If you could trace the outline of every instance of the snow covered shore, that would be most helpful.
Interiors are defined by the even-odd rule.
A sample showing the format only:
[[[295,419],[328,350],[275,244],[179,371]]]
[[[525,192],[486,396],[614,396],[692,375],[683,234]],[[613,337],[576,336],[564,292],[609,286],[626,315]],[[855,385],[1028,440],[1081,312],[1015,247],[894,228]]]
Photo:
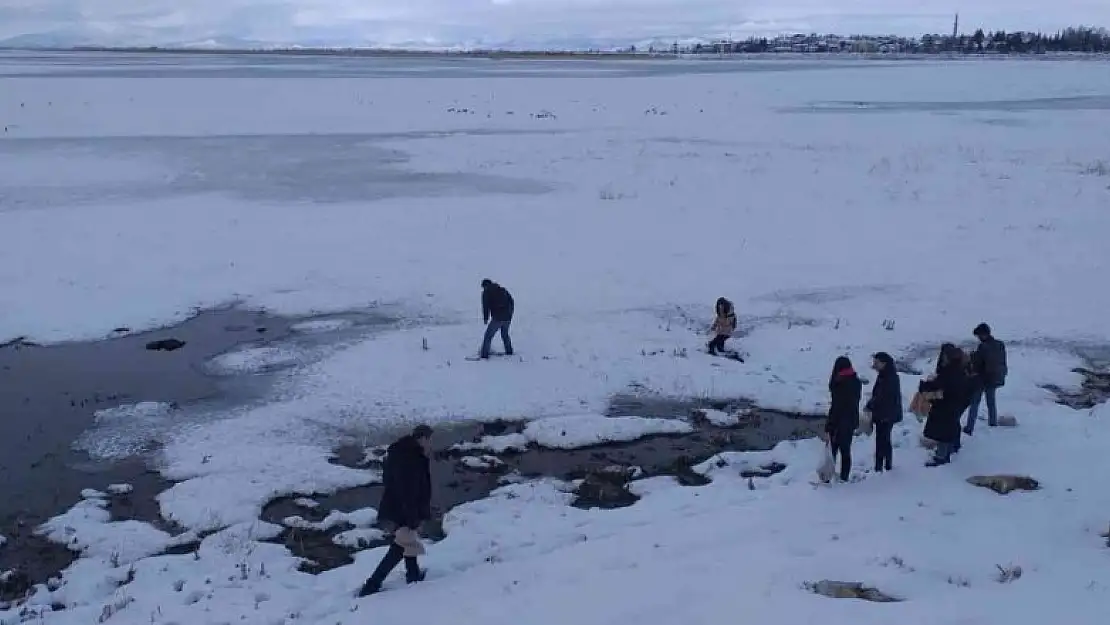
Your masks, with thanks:
[[[632,78],[519,78],[504,74],[452,78],[330,79],[252,75],[235,81],[82,77],[5,79],[0,114],[18,121],[0,143],[0,230],[0,335],[51,341],[104,336],[117,326],[150,327],[232,299],[282,312],[338,311],[386,304],[408,322],[298,367],[279,346],[230,354],[216,364],[225,373],[284,367],[270,401],[217,412],[152,403],[101,413],[80,444],[105,456],[156,447],[158,469],[177,483],[158,498],[171,530],[110,517],[107,495],[93,493],[40,530],[83,553],[56,588],[39,587],[24,606],[0,612],[0,623],[117,624],[451,622],[462,625],[658,622],[715,625],[737,617],[772,622],[1040,625],[1066,605],[1068,624],[1102,623],[1110,597],[1103,532],[1110,518],[1110,494],[1098,476],[1109,474],[1110,410],[1063,408],[1044,387],[1076,388],[1082,357],[1104,355],[1110,292],[1089,285],[1110,263],[1110,181],[1099,166],[1110,138],[1105,110],[1051,104],[1110,83],[1110,67],[1092,63],[905,63],[802,71],[749,71]],[[338,442],[395,434],[416,422],[539,419],[523,441],[560,447],[560,418],[600,414],[617,392],[703,398],[748,398],[767,408],[819,414],[833,357],[848,353],[861,369],[878,349],[912,361],[944,340],[962,341],[985,319],[1010,346],[1012,378],[999,400],[1018,428],[979,430],[950,467],[925,469],[913,419],[899,427],[893,474],[869,475],[870,439],[856,440],[857,482],[827,489],[809,485],[819,447],[815,441],[784,443],[770,452],[723,455],[700,467],[713,482],[699,488],[656,477],[634,483],[640,502],[616,511],[572,509],[568,484],[550,479],[514,484],[447,513],[444,540],[429,547],[427,582],[359,601],[352,595],[382,552],[362,550],[353,564],[312,576],[283,545],[263,542],[284,530],[258,517],[275,496],[322,494],[376,482],[378,474],[329,462]],[[516,358],[469,363],[481,334],[477,284],[487,275],[507,285],[517,298]],[[746,365],[701,354],[713,300],[724,294],[738,305]],[[826,579],[865,583],[901,600],[882,605],[817,596],[804,585]],[[804,112],[812,102],[864,100],[937,103],[931,110]],[[1039,480],[1041,490],[998,495],[965,480],[993,473],[1019,473]],[[740,471],[774,461],[788,468],[768,478],[742,478]],[[196,553],[155,555],[201,536]],[[999,569],[1023,571],[1020,579],[999,579]]]
[[[585,511],[569,507],[569,486],[550,479],[506,486],[488,498],[450,510],[445,520],[446,540],[429,546],[430,580],[416,589],[394,580],[384,595],[357,601],[352,594],[375,564],[381,550],[360,551],[354,564],[314,576],[296,571],[297,562],[282,546],[257,542],[280,529],[260,522],[242,523],[206,537],[195,555],[141,557],[169,543],[167,536],[143,539],[129,522],[106,522],[94,497],[57,522],[74,529],[70,540],[96,546],[66,574],[66,584],[54,593],[41,592],[30,601],[40,609],[57,600],[70,608],[47,616],[48,623],[84,623],[119,605],[112,622],[216,622],[224,620],[262,622],[299,615],[293,621],[359,623],[370,614],[386,623],[405,618],[452,619],[462,623],[511,623],[526,609],[532,622],[556,624],[572,618],[595,624],[642,617],[649,608],[663,618],[710,624],[743,607],[766,619],[825,619],[833,622],[990,623],[1032,623],[1049,615],[1046,596],[1067,598],[1070,623],[1099,623],[1110,589],[1101,575],[1108,556],[1103,538],[1110,499],[1096,476],[1110,469],[1101,452],[1110,441],[1107,406],[1082,412],[1056,405],[1048,395],[1038,396],[1032,379],[1018,378],[1009,405],[1022,421],[1015,429],[982,429],[948,468],[926,469],[916,421],[897,429],[894,473],[869,475],[871,440],[856,441],[856,482],[831,488],[811,486],[818,441],[783,443],[770,452],[725,453],[697,468],[713,480],[706,487],[682,487],[670,477],[632,482],[641,500],[627,509]],[[810,595],[803,584],[826,579],[862,582],[902,601],[884,606]],[[968,476],[1013,472],[1037,478],[1042,489],[1003,496],[965,482]],[[775,461],[788,467],[770,478],[743,479],[739,472]],[[1000,570],[1021,570],[1020,580],[1001,579]]]

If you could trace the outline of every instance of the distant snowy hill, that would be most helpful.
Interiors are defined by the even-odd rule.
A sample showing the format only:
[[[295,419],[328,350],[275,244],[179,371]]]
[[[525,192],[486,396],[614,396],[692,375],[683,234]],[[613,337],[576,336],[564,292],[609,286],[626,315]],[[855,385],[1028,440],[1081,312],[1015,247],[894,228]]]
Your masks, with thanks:
[[[222,37],[174,38],[107,35],[103,33],[79,31],[52,31],[50,32],[27,34],[0,40],[0,47],[30,49],[88,47],[142,47],[153,46],[170,48],[221,49],[263,49],[290,46],[286,43],[256,41],[233,37]]]
[[[0,47],[9,48],[47,48],[72,47],[92,44],[89,40],[71,33],[61,32],[49,32],[45,33],[25,34],[0,40]]]
[[[83,28],[24,34],[0,40],[0,47],[29,49],[87,47],[153,47],[195,49],[263,49],[286,48],[379,48],[421,50],[497,49],[510,51],[533,50],[615,50],[629,47],[666,49],[676,42],[682,45],[711,42],[713,37],[692,37],[643,39],[578,37],[511,39],[472,39],[460,41],[444,41],[421,39],[382,41],[343,34],[302,35],[286,40],[265,40],[215,34],[192,36],[183,32],[162,32],[142,34],[113,32]]]

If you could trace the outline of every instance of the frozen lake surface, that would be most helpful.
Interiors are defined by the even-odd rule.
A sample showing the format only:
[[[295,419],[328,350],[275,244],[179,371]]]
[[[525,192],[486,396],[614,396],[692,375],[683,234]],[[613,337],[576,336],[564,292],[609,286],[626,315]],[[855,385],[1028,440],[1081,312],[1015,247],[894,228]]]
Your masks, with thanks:
[[[1110,295],[1101,280],[1110,261],[1110,63],[1090,60],[828,61],[824,60],[540,61],[0,53],[0,342],[17,337],[45,343],[105,338],[121,325],[137,330],[179,322],[197,309],[235,303],[290,316],[376,310],[399,322],[309,359],[283,341],[241,347],[197,367],[223,381],[265,372],[275,380],[260,401],[238,406],[182,405],[151,430],[146,407],[114,409],[110,428],[92,427],[79,436],[84,450],[134,440],[169,484],[157,497],[159,524],[112,517],[108,495],[93,493],[42,531],[82,553],[58,590],[41,587],[28,605],[49,624],[83,624],[108,615],[113,623],[299,622],[324,624],[410,620],[501,623],[723,622],[740,612],[767,622],[1030,624],[1057,617],[1056,599],[1068,602],[1070,624],[1101,623],[1109,599],[1103,542],[1110,492],[1091,476],[1109,473],[1110,417],[1105,405],[1082,411],[1058,405],[1046,386],[1077,390],[1086,355],[1105,351]],[[614,395],[708,400],[744,398],[769,409],[818,415],[827,409],[829,367],[844,353],[863,371],[879,349],[926,371],[940,341],[965,342],[984,319],[1009,343],[1011,377],[999,399],[1018,429],[979,429],[952,466],[927,471],[913,418],[896,428],[896,472],[871,474],[871,439],[856,438],[855,483],[817,490],[808,483],[821,447],[816,440],[784,443],[765,453],[728,452],[696,468],[712,483],[689,489],[663,476],[632,482],[640,501],[624,510],[573,510],[562,480],[528,480],[447,512],[445,539],[429,547],[430,580],[421,587],[356,602],[351,596],[381,552],[364,549],[347,565],[312,577],[283,545],[260,542],[286,531],[259,518],[274,498],[319,496],[373,483],[375,471],[334,462],[337,445],[376,440],[419,423],[601,416]],[[471,363],[482,330],[478,283],[486,276],[504,283],[517,298],[516,358]],[[735,301],[746,364],[702,354],[715,298]],[[809,595],[802,585],[822,579],[862,581],[905,599],[882,607]],[[1042,490],[1002,497],[965,483],[971,474],[1030,473]],[[202,534],[196,556],[162,555]],[[741,477],[768,462],[788,467],[770,477]],[[1025,576],[1002,584],[998,568],[1020,565]],[[314,321],[303,332],[329,332],[336,317]],[[902,375],[906,403],[918,376]],[[589,441],[590,431],[559,434]]]

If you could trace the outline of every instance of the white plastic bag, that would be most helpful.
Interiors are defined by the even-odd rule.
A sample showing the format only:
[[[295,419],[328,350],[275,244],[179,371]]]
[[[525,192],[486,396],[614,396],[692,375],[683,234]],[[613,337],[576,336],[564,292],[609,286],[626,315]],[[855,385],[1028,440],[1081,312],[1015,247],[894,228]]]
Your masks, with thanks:
[[[861,412],[860,421],[857,432],[858,432],[864,435],[870,435],[873,433],[874,425],[872,415],[870,411],[865,410]]]
[[[833,456],[831,448],[828,444],[822,445],[822,455],[817,470],[818,479],[822,482],[830,482],[835,474],[835,459]]]
[[[394,534],[394,542],[403,548],[405,557],[417,557],[425,554],[425,549],[417,532],[407,527],[401,527],[396,530]]]

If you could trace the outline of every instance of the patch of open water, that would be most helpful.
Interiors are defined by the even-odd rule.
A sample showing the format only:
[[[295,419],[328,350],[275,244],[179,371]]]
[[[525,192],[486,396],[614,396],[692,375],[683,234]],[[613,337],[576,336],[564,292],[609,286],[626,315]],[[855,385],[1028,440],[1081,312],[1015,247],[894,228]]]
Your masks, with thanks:
[[[134,488],[123,514],[147,520],[158,520],[158,507],[153,498],[170,485],[147,467],[146,456],[157,448],[159,432],[145,431],[121,423],[120,430],[103,433],[136,453],[121,462],[100,462],[73,445],[94,422],[94,412],[140,401],[169,402],[180,405],[237,405],[262,398],[272,379],[262,376],[217,377],[208,374],[204,366],[210,358],[238,347],[298,341],[307,346],[323,344],[392,324],[393,318],[371,312],[327,316],[350,322],[340,332],[297,334],[293,327],[304,320],[233,308],[204,311],[178,325],[136,334],[122,327],[116,337],[99,341],[66,343],[44,346],[15,341],[0,347],[0,407],[6,416],[0,423],[0,514],[0,534],[10,539],[0,550],[0,571],[18,567],[34,581],[42,581],[70,563],[74,557],[66,549],[34,536],[34,527],[78,502],[83,488],[102,488],[112,483],[130,483]],[[148,343],[169,339],[184,341],[184,345],[173,351],[148,350]]]

